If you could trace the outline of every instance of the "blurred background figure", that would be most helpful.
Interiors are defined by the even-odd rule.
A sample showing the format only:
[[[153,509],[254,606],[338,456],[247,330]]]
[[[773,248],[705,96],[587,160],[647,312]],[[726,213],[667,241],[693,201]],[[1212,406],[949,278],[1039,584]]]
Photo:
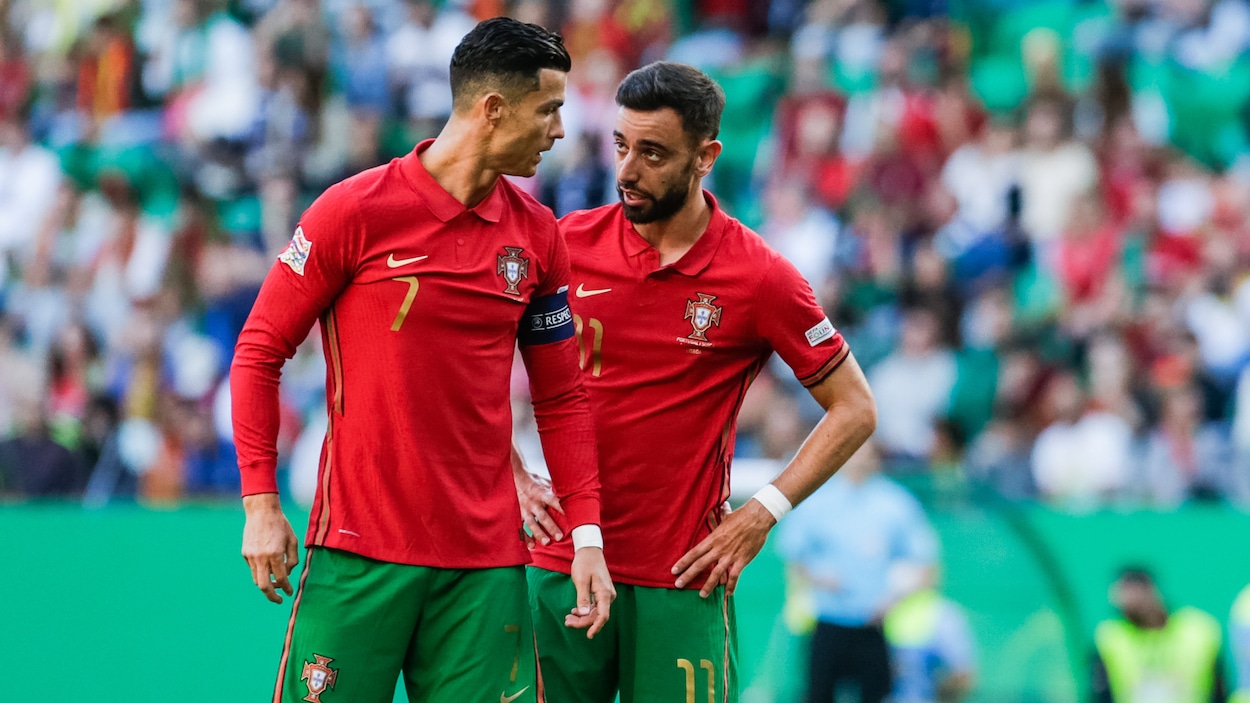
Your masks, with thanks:
[[[1250,703],[1250,585],[1240,592],[1233,605],[1229,625],[1229,633],[1234,663],[1235,678],[1236,687],[1228,703]]]
[[[891,703],[957,703],[965,699],[974,686],[976,672],[975,649],[966,613],[959,605],[944,597],[934,588],[925,588],[908,595],[891,608],[884,622],[884,629],[894,663],[894,686]]]
[[[811,640],[806,701],[813,703],[831,703],[849,691],[862,703],[878,703],[886,699],[893,687],[893,673],[883,625],[888,610],[903,598],[933,583],[938,554],[937,539],[919,503],[900,486],[880,474],[880,451],[870,442],[860,449],[834,477],[799,507],[783,524],[778,547],[785,559],[795,567],[811,589],[816,625]]]
[[[1110,589],[1111,602],[1119,617],[1099,623],[1095,636],[1095,659],[1092,683],[1092,698],[1099,703],[1120,703],[1141,701],[1219,703],[1227,699],[1222,657],[1222,631],[1217,619],[1191,606],[1169,611],[1151,574],[1143,569],[1131,566],[1123,570]]]

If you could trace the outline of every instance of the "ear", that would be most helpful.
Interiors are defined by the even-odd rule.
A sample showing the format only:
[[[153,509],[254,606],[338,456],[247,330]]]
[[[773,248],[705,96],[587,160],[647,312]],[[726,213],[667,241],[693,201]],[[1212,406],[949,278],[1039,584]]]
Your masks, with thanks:
[[[478,101],[484,117],[493,127],[498,125],[504,116],[506,111],[506,102],[503,96],[497,92],[488,92]]]
[[[715,162],[723,150],[723,144],[718,140],[707,140],[698,149],[696,157],[696,171],[700,178],[705,177],[710,173]]]

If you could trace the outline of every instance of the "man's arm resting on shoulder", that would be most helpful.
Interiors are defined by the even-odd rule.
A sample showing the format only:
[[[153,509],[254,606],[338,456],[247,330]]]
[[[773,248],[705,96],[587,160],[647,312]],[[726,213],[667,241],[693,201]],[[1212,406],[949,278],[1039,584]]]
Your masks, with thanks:
[[[826,411],[824,416],[809,435],[791,462],[773,482],[739,509],[735,511],[706,538],[683,556],[672,569],[679,589],[708,569],[712,569],[701,590],[701,595],[707,598],[722,580],[726,581],[728,593],[732,594],[742,571],[761,550],[769,532],[783,513],[805,499],[833,475],[858,448],[870,437],[876,426],[876,407],[865,376],[853,356],[849,354],[844,362],[825,378],[807,389]]]

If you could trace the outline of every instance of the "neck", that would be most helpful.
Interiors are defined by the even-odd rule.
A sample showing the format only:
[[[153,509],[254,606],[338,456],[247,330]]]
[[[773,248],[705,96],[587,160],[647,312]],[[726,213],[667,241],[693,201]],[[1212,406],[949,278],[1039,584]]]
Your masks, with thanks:
[[[485,140],[479,135],[475,134],[459,119],[453,115],[433,143],[418,156],[424,168],[441,187],[469,209],[477,205],[490,194],[502,173],[490,167]]]
[[[645,224],[635,224],[634,228],[645,240],[659,251],[661,265],[666,265],[680,259],[704,234],[710,222],[712,210],[705,197],[701,188],[696,183],[683,207],[675,214],[668,219]]]

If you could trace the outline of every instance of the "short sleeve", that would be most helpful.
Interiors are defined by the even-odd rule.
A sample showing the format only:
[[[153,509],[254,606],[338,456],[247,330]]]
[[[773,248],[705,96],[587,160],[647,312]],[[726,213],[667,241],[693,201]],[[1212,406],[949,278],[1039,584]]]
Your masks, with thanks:
[[[849,348],[841,334],[836,330],[817,301],[811,286],[791,263],[777,255],[761,282],[756,298],[758,307],[757,326],[759,333],[768,344],[790,367],[802,385],[810,387],[820,383],[844,361],[849,353]]]

